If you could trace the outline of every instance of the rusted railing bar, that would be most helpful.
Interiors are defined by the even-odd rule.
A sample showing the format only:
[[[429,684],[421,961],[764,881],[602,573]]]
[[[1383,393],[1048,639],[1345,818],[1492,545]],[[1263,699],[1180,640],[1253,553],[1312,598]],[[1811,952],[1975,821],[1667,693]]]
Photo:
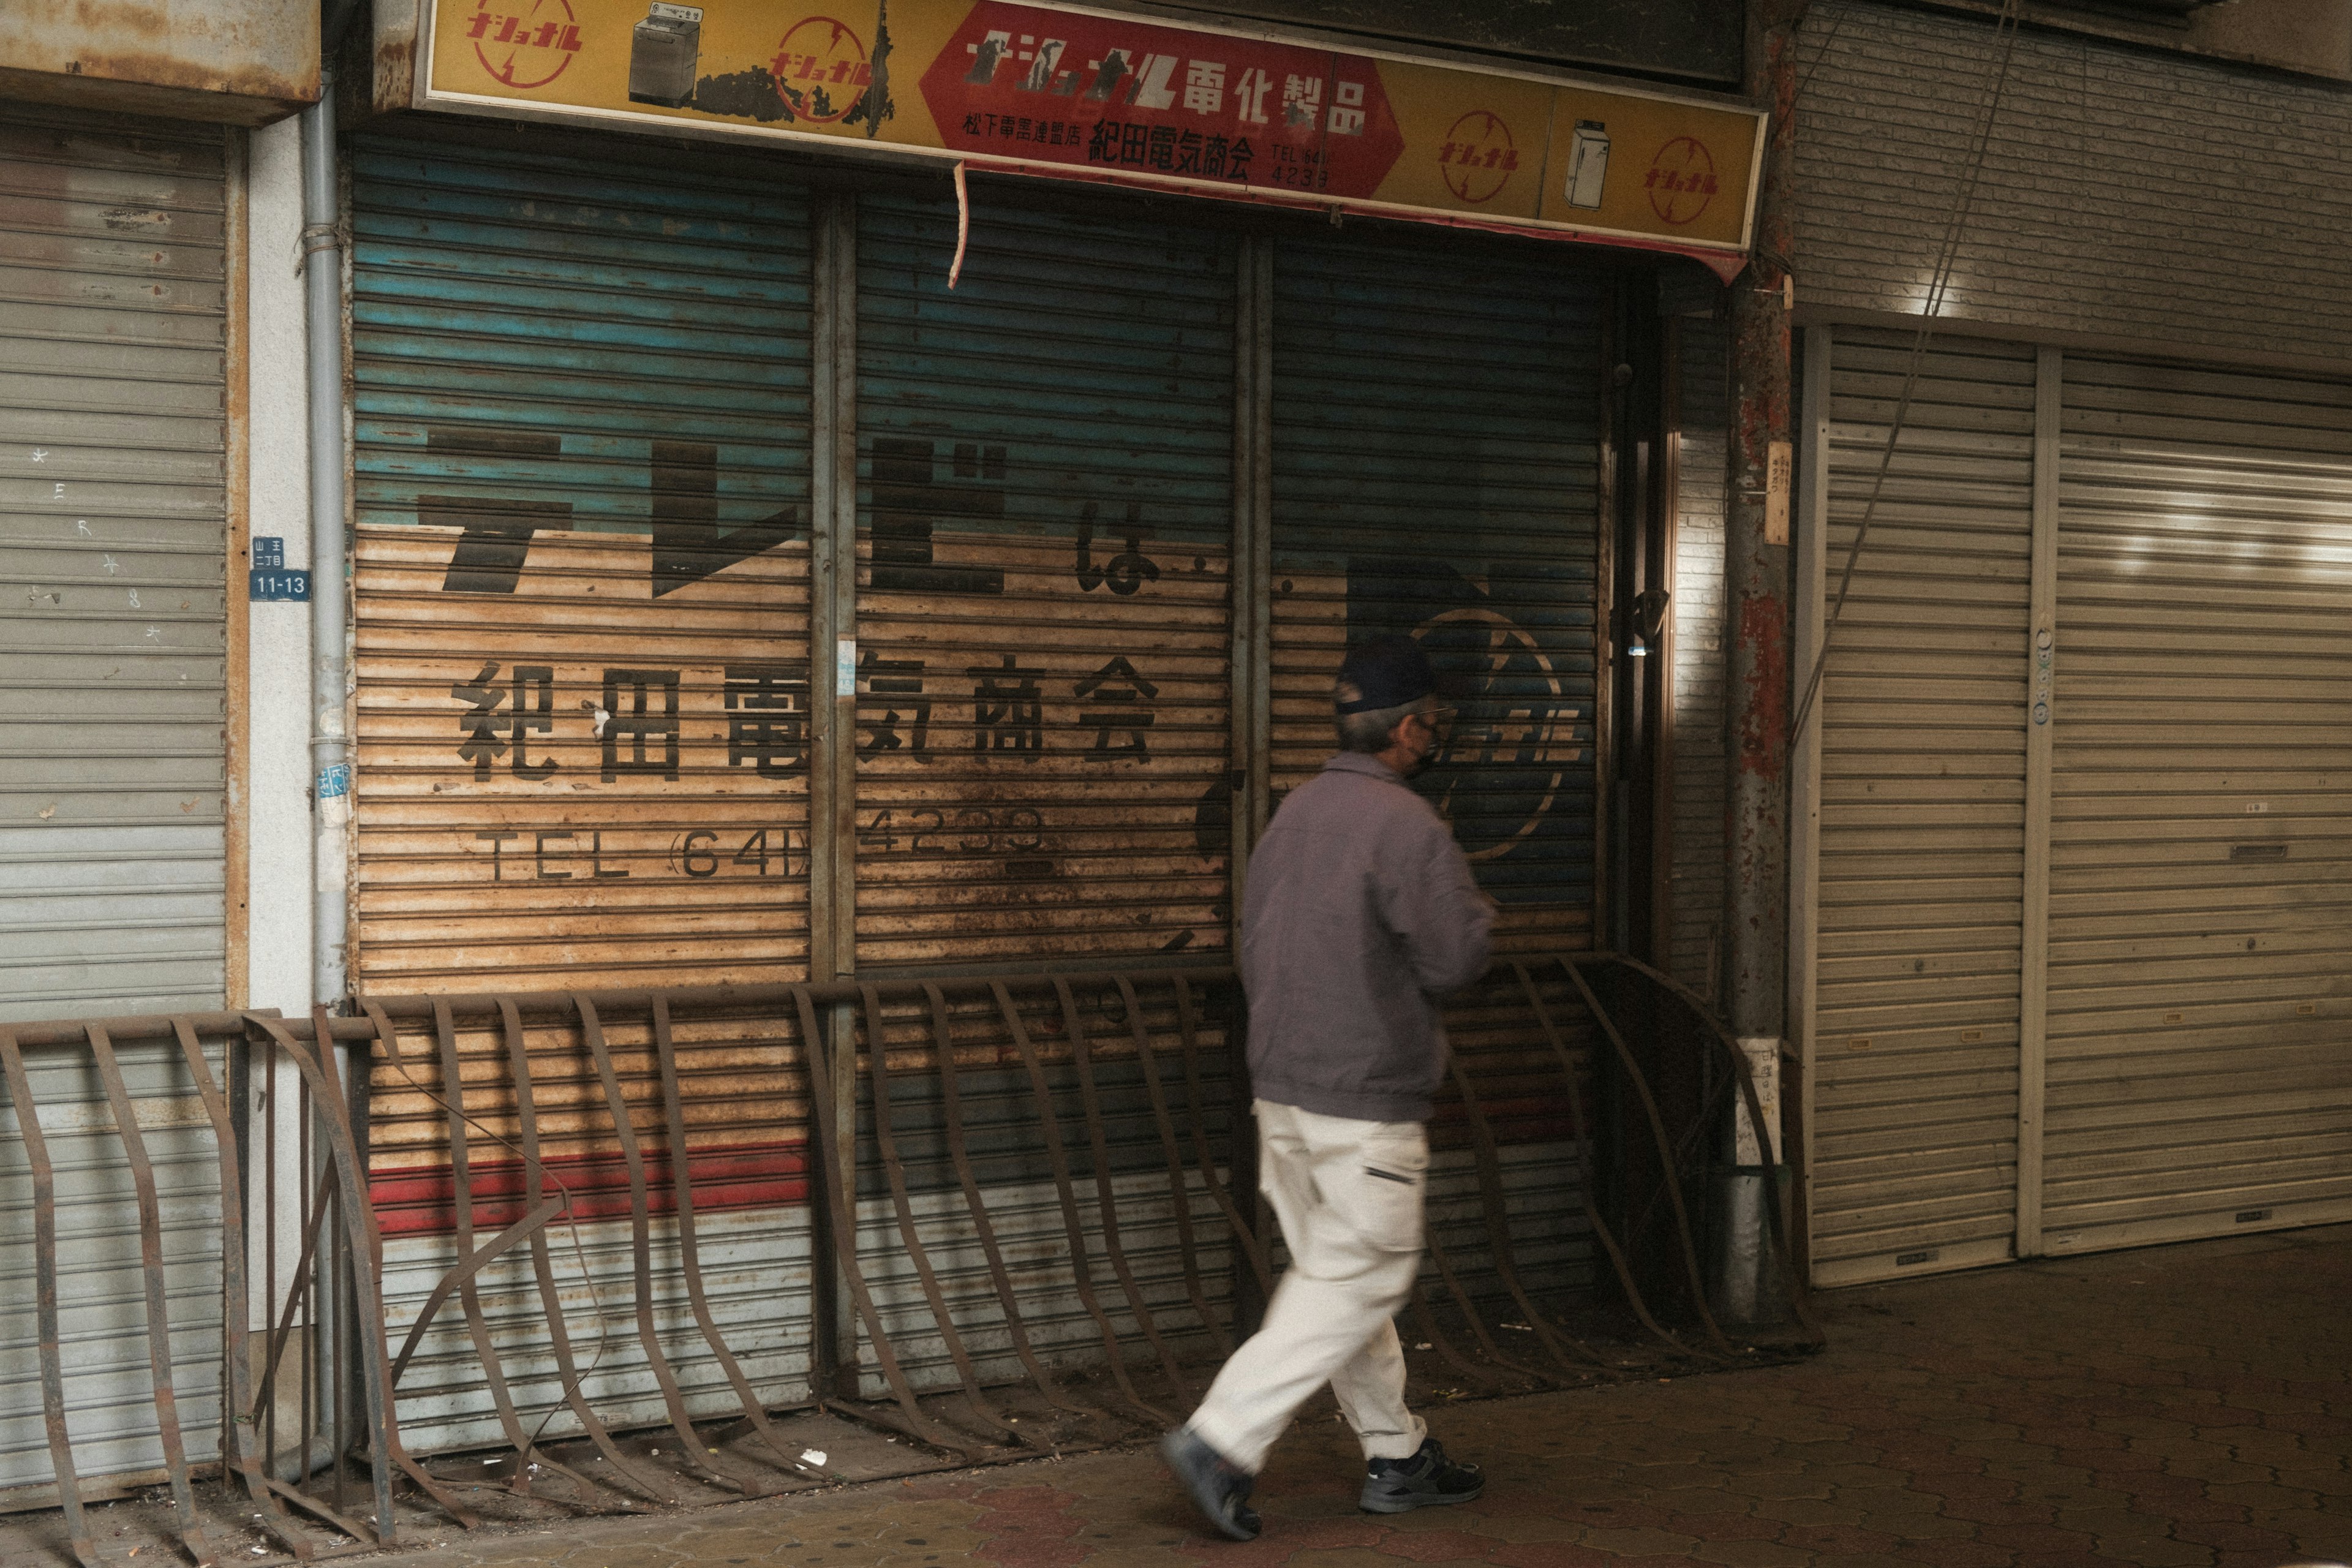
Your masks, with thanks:
[[[1596,1199],[1597,1164],[1577,1066],[1541,998],[1540,991],[1524,963],[1512,964],[1534,1015],[1565,1076],[1576,1135],[1580,1172],[1579,1199],[1591,1231],[1610,1260],[1630,1308],[1647,1329],[1674,1351],[1686,1355],[1697,1352],[1662,1325],[1650,1311],[1619,1242],[1600,1212]]]
[[[476,1255],[474,1203],[470,1170],[470,1130],[464,1108],[464,1085],[452,1012],[445,1005],[436,1005],[431,1015],[444,1091],[438,1100],[446,1116],[450,1147],[454,1215],[459,1268],[454,1276],[459,1289],[461,1310],[503,1431],[521,1459],[509,1488],[520,1495],[530,1495],[530,1464],[536,1457],[532,1437],[523,1427],[482,1307],[476,1277],[489,1257],[467,1267]],[[397,1050],[396,1031],[389,1017],[372,1003],[362,1003],[385,1045],[389,1060],[411,1085],[430,1095],[409,1073]],[[424,1323],[430,1320],[430,1310],[421,1314],[394,1365],[394,1388]],[[509,1238],[503,1235],[493,1241],[512,1245],[537,1229],[532,1226]]]
[[[580,1029],[604,1090],[629,1188],[635,1316],[640,1342],[661,1394],[673,1429],[684,1450],[680,1467],[708,1483],[738,1492],[757,1492],[761,1489],[705,1463],[705,1444],[696,1432],[674,1372],[661,1343],[654,1312],[649,1192],[641,1145],[593,1002],[582,995],[576,1001]]]
[[[924,1412],[899,1363],[858,1259],[855,1191],[844,1189],[839,1156],[842,1146],[833,1098],[833,1070],[813,997],[805,987],[793,991],[819,1136],[822,1184],[827,1197],[836,1260],[892,1394],[920,1440],[970,1455],[976,1452],[971,1442],[930,1419]],[[818,1392],[820,1408],[832,1409],[845,1402]]]
[[[1189,1384],[1159,1331],[1156,1321],[1127,1258],[1117,1214],[1117,1202],[1102,1110],[1092,1067],[1090,1049],[1072,988],[1066,978],[1055,976],[1053,984],[1062,1009],[1079,1089],[1094,1170],[1094,1183],[1107,1256],[1129,1304],[1132,1316],[1159,1359],[1171,1388],[1181,1394]]]
[[[1645,977],[1680,1001],[1708,1032],[1731,1065],[1744,1104],[1760,1142],[1765,1121],[1748,1058],[1731,1031],[1707,1012],[1705,1002],[1686,985],[1643,962],[1622,954],[1595,954],[1588,961],[1614,963]],[[1826,1334],[1808,1309],[1794,1268],[1792,1248],[1783,1228],[1778,1196],[1765,1205],[1769,1227],[1781,1268],[1792,1311],[1816,1344],[1825,1343]]]
[[[1479,1383],[1494,1385],[1499,1381],[1491,1369],[1482,1368],[1464,1357],[1444,1333],[1429,1304],[1424,1286],[1417,1279],[1410,1299],[1415,1324],[1429,1344],[1456,1372]]]
[[[1070,1250],[1075,1287],[1081,1303],[1097,1326],[1114,1383],[1129,1404],[1156,1425],[1171,1425],[1170,1418],[1140,1396],[1132,1384],[1117,1332],[1097,1299],[1058,1112],[1039,1057],[1006,985],[992,982],[991,990],[1024,1063],[1032,1089]]]
[[[197,1516],[184,1438],[177,1410],[164,1275],[161,1207],[151,1159],[110,1040],[103,1029],[93,1025],[85,1031],[93,1061],[105,1089],[131,1174],[138,1214],[149,1358],[159,1436],[184,1542],[196,1564],[209,1563],[213,1555]],[[223,1194],[224,1207],[231,1201],[231,1194]]]
[[[619,1449],[584,1396],[555,1278],[547,1230],[543,1227],[530,1232],[530,1258],[563,1399],[597,1450],[622,1478],[657,1502],[675,1504],[664,1489],[640,1476]],[[526,1210],[536,1210],[545,1200],[546,1173],[540,1148],[533,1079],[519,1010],[509,1005],[499,1008],[514,1088],[519,1137],[523,1158]],[[595,1296],[593,1279],[583,1279],[593,1303]],[[617,1493],[621,1489],[599,1477],[599,1483]],[[564,1189],[564,1213],[570,1214],[570,1194]]]
[[[1205,1331],[1209,1333],[1222,1356],[1231,1354],[1231,1338],[1209,1306],[1199,1266],[1197,1241],[1191,1210],[1192,1200],[1181,1150],[1136,989],[1127,974],[1114,976],[1122,998],[1139,1068],[1151,1106],[1168,1173],[1172,1209],[1188,1296]]]
[[[1197,1029],[1189,984],[1180,975],[1172,984],[1177,1006],[1187,1107],[1198,1169],[1253,1268],[1261,1290],[1269,1297],[1275,1286],[1265,1245],[1246,1222],[1226,1184],[1219,1177],[1208,1134],[1205,1104],[1199,1071]]]
[[[314,1101],[324,1109],[331,1160],[344,1173],[341,1184],[349,1199],[335,1205],[344,1217],[352,1252],[349,1279],[360,1351],[370,1458],[376,1504],[377,1538],[387,1546],[397,1542],[397,1515],[394,1506],[392,1475],[395,1466],[445,1512],[470,1531],[480,1522],[408,1454],[399,1434],[390,1375],[388,1340],[382,1301],[383,1247],[332,1045],[311,1051],[284,1034],[276,1019],[254,1016],[252,1022],[275,1034],[310,1085]],[[324,1006],[313,1006],[314,1039],[331,1039]]]
[[[1497,1142],[1470,1078],[1457,1053],[1447,1051],[1448,1068],[1472,1131],[1475,1160],[1480,1186],[1486,1229],[1497,1275],[1549,1355],[1566,1371],[1580,1374],[1587,1368],[1577,1365],[1569,1353],[1566,1341],[1538,1310],[1526,1290],[1517,1269]],[[1598,1362],[1589,1350],[1578,1343],[1587,1363]]]
[[[681,1267],[691,1310],[705,1339],[736,1394],[742,1411],[773,1457],[778,1470],[796,1480],[793,1468],[796,1462],[768,1418],[764,1405],[719,1329],[709,1305],[699,1260],[692,1178],[670,1014],[666,999],[656,999],[652,1010],[653,1033],[664,1103]]]
[[[468,1286],[483,1268],[523,1241],[562,1213],[566,1205],[563,1199],[551,1197],[511,1224],[477,1248],[462,1253],[459,1264],[438,1281],[418,1311],[392,1363],[392,1378],[395,1388],[439,1310],[452,1293]],[[519,1444],[519,1451],[528,1452]]]
[[[79,1490],[68,1418],[62,1363],[55,1175],[17,1037],[13,1030],[0,1027],[0,1074],[4,1074],[31,1172],[34,1197],[37,1324],[45,1424],[56,1482],[72,1548],[83,1568],[99,1568],[99,1559]]]
[[[937,984],[949,994],[989,994],[994,985],[1011,984],[1025,989],[1044,985],[1051,976],[1042,972],[995,976],[903,976],[800,984],[725,984],[668,988],[631,987],[571,992],[447,994],[441,996],[457,1014],[490,1013],[509,1003],[524,1014],[561,1016],[571,1014],[575,997],[583,994],[606,1016],[644,1015],[658,996],[674,1009],[740,1008],[749,1011],[769,1011],[793,1005],[795,993],[804,988],[816,1004],[856,1004],[862,1000],[863,987],[871,983],[886,1001],[920,997],[926,985]],[[392,1017],[402,1020],[428,1017],[435,996],[420,995],[372,997]],[[1181,978],[1195,985],[1214,985],[1233,979],[1230,965],[1151,971],[1151,979]],[[337,1038],[371,1039],[373,1032],[362,1019],[338,1020],[333,1026]]]
[[[1674,1162],[1672,1143],[1655,1100],[1624,1037],[1572,959],[1562,953],[1556,960],[1574,984],[1586,1006],[1609,1040],[1643,1107],[1664,1169],[1664,1184],[1675,1219],[1694,1310],[1717,1350],[1728,1354],[1731,1346],[1709,1309],[1690,1219],[1680,1191],[1679,1173]]]
[[[274,1478],[265,1478],[266,1484],[273,1495],[290,1507],[309,1514],[359,1542],[373,1542],[376,1532],[325,1502]],[[331,1551],[320,1555],[331,1556],[338,1554]]]
[[[398,1050],[396,1029],[381,1009],[363,998],[361,1005],[386,1045],[387,1061],[414,1089],[436,1102],[447,1115],[452,1161],[453,1205],[459,1265],[451,1277],[458,1287],[461,1310],[502,1428],[520,1459],[506,1485],[516,1496],[533,1497],[583,1511],[602,1511],[584,1500],[537,1492],[532,1489],[535,1468],[565,1477],[585,1498],[607,1489],[538,1449],[533,1436],[524,1430],[479,1299],[478,1268],[530,1235],[536,1226],[520,1222],[492,1240],[493,1251],[474,1247],[475,1219],[470,1169],[470,1130],[477,1125],[465,1110],[463,1077],[452,1015],[445,1005],[432,1014],[437,1057],[446,1094],[437,1095],[416,1079]],[[414,1327],[393,1372],[395,1389],[393,1420],[397,1421],[396,1384],[422,1330]],[[429,1322],[435,1305],[430,1299],[417,1323]],[[561,1200],[550,1200],[543,1207],[561,1213]]]
[[[1010,1338],[1018,1356],[1040,1393],[1057,1408],[1092,1417],[1103,1414],[1068,1395],[1039,1360],[1029,1339],[1003,1258],[977,1181],[965,1135],[951,1026],[944,994],[934,984],[924,991],[931,1012],[935,1058],[940,1081],[945,1135],[949,1152],[991,1275]]]
[[[1475,1303],[1453,1268],[1450,1258],[1433,1226],[1425,1228],[1426,1248],[1440,1278],[1482,1351],[1496,1365],[1539,1384],[1550,1381],[1544,1374],[1521,1364],[1503,1353],[1486,1326]]]
[[[885,1173],[901,1238],[945,1346],[961,1381],[968,1406],[982,1423],[1007,1437],[1018,1440],[1021,1435],[997,1413],[982,1391],[974,1364],[956,1325],[916,1225],[904,1171],[896,1145],[884,1022],[878,993],[871,986],[865,988],[862,998],[871,1076],[877,1153]]]
[[[244,1201],[235,1124],[225,1095],[215,1079],[194,1030],[184,1024],[176,1030],[181,1052],[214,1131],[221,1195],[224,1328],[226,1372],[222,1444],[224,1463],[234,1466],[260,1512],[257,1516],[299,1561],[310,1562],[315,1550],[308,1537],[295,1529],[264,1479],[265,1471],[254,1450],[252,1421],[247,1413],[251,1378],[248,1325],[251,1307],[247,1288]]]
[[[330,1163],[320,1179],[308,1220],[302,1226],[302,1242],[277,1324],[266,1340],[262,1379],[254,1395],[253,1418],[258,1423],[273,1406],[278,1369],[304,1301],[304,1289],[295,1282],[308,1279],[329,1205],[340,1186],[341,1177],[338,1168]]]

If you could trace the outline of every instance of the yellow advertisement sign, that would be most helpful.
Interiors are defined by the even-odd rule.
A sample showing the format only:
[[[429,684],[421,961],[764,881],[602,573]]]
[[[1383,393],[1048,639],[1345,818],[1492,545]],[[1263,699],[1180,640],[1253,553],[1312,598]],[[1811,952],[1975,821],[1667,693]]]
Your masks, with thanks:
[[[432,0],[419,105],[690,129],[703,134],[858,142],[1015,173],[1187,189],[1222,197],[1355,210],[1686,252],[1730,273],[1747,247],[1764,118],[1752,110],[1638,91],[1465,68],[1082,10],[973,0]]]

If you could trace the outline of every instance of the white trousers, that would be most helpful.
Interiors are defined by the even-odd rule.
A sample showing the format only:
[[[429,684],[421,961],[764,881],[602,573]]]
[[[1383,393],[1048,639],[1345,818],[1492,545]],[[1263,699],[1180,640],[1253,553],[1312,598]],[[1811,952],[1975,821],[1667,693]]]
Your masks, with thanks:
[[[1318,1114],[1258,1100],[1260,1188],[1275,1210],[1292,1260],[1270,1300],[1262,1327],[1226,1363],[1188,1425],[1192,1431],[1229,1461],[1255,1474],[1301,1405],[1327,1381],[1368,1458],[1407,1458],[1420,1448],[1426,1428],[1404,1405],[1405,1365],[1392,1319],[1414,1289],[1423,1247],[1423,1193],[1429,1159],[1423,1124],[1374,1122]]]

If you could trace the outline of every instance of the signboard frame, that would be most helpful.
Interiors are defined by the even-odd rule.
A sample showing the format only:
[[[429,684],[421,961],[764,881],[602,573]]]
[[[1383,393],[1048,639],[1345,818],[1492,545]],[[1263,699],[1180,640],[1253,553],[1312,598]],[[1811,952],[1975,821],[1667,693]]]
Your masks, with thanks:
[[[1755,212],[1769,126],[1768,113],[1727,95],[1664,89],[1596,75],[1396,50],[1295,28],[1244,25],[1213,26],[1082,5],[1039,5],[1031,0],[938,0],[941,6],[964,5],[966,28],[983,9],[1015,11],[1247,46],[1313,51],[1383,67],[1489,81],[1496,90],[1551,94],[1542,143],[1536,149],[1536,212],[1501,216],[1370,195],[1235,184],[1141,168],[1095,168],[1040,161],[1037,157],[881,137],[876,125],[864,136],[799,129],[795,122],[764,123],[692,118],[663,100],[668,110],[467,90],[442,84],[436,35],[442,5],[461,6],[470,0],[419,0],[412,107],[421,110],[488,115],[550,124],[593,124],[619,131],[728,142],[781,144],[852,159],[876,159],[902,168],[964,164],[974,171],[1128,187],[1309,211],[1353,215],[1681,255],[1701,261],[1728,283],[1745,266],[1754,239]],[[1555,121],[1563,92],[1624,103],[1630,112],[1739,117],[1752,121],[1738,189],[1740,207],[1736,237],[1696,238],[1547,216],[1567,204],[1568,159],[1588,121],[1562,129]],[[930,59],[909,58],[895,75],[904,94],[920,94],[944,58],[944,51]]]

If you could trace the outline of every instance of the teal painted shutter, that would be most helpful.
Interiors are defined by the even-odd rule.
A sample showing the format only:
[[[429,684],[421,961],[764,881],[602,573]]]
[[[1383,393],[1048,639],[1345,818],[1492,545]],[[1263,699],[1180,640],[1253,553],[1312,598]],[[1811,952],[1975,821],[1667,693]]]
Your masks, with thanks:
[[[974,196],[970,244],[958,289],[946,288],[957,230],[953,203],[871,198],[859,208],[858,450],[860,454],[856,950],[859,967],[1146,954],[1222,948],[1227,921],[1228,656],[1234,372],[1234,270],[1228,237],[1160,224],[1024,211],[982,191]]]
[[[1347,645],[1384,633],[1413,635],[1462,691],[1450,747],[1417,783],[1452,823],[1483,884],[1505,907],[1504,929],[1549,947],[1589,944],[1593,891],[1595,605],[1598,597],[1599,288],[1555,259],[1497,250],[1432,251],[1339,242],[1285,243],[1277,249],[1275,278],[1274,771],[1278,792],[1309,778],[1332,750],[1329,685]]]
[[[1457,694],[1452,740],[1415,784],[1449,820],[1486,889],[1501,902],[1497,945],[1543,952],[1591,946],[1597,790],[1594,734],[1601,431],[1601,284],[1553,254],[1487,245],[1412,246],[1322,238],[1278,243],[1274,279],[1273,773],[1276,796],[1310,778],[1334,749],[1330,690],[1347,646],[1391,632],[1416,637]],[[1580,1282],[1589,1271],[1565,1087],[1548,1049],[1532,1049],[1525,1003],[1508,987],[1458,997],[1447,1012],[1449,1036],[1496,1124],[1518,1268],[1532,1286]],[[1431,1190],[1430,1226],[1475,1294],[1496,1289],[1486,1229],[1458,1106],[1440,1102]],[[1564,984],[1546,999],[1555,1019],[1580,1016]]]

